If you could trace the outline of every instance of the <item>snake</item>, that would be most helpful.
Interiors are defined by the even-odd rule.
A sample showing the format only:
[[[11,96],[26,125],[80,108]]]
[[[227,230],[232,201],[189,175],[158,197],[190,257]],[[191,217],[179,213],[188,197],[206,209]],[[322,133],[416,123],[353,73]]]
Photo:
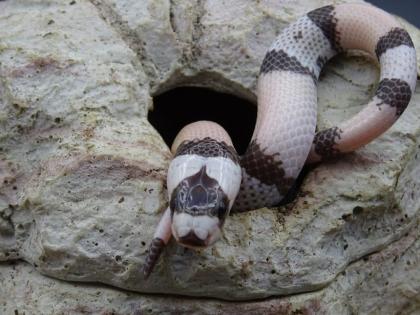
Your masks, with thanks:
[[[257,86],[258,107],[256,125],[250,142],[243,157],[238,155],[227,132],[220,125],[210,121],[194,122],[184,127],[177,135],[172,145],[173,158],[168,166],[167,185],[169,204],[157,226],[143,268],[145,279],[150,275],[162,251],[172,236],[180,245],[193,248],[205,248],[215,243],[221,236],[224,223],[231,210],[244,211],[278,205],[289,191],[305,164],[320,162],[357,149],[367,144],[390,128],[402,114],[408,105],[416,84],[417,76],[416,52],[410,36],[390,14],[372,5],[347,3],[320,7],[299,18],[281,31],[267,51],[261,65]],[[317,114],[317,83],[322,68],[333,56],[350,49],[363,50],[380,63],[379,83],[374,94],[367,104],[353,117],[330,128],[316,132]]]

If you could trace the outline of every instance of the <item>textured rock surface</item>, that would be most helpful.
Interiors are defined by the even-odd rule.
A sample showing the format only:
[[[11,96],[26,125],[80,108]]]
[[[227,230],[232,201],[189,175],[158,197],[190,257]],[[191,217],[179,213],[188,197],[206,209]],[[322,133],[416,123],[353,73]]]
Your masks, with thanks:
[[[406,303],[409,311],[419,305],[419,252],[410,251],[410,265],[398,265],[396,274],[389,277],[393,287],[385,285],[382,276],[394,273],[394,266],[384,253],[401,250],[395,241],[412,243],[419,236],[413,232],[420,213],[420,94],[416,92],[408,109],[390,131],[358,152],[318,166],[308,174],[294,203],[278,209],[266,209],[232,216],[227,220],[224,238],[209,250],[195,252],[170,244],[149,281],[144,282],[139,272],[160,213],[166,205],[165,174],[170,155],[168,149],[146,118],[152,95],[179,86],[191,85],[210,87],[255,101],[256,75],[265,50],[282,27],[310,9],[327,4],[327,1],[229,1],[142,1],[126,0],[58,1],[0,1],[0,261],[23,260],[33,265],[38,272],[60,279],[104,283],[134,291],[210,297],[233,300],[244,300],[318,290],[291,298],[244,305],[262,305],[294,310],[300,307],[334,309],[371,311],[378,305],[390,310],[389,296],[397,296],[396,309],[401,310]],[[372,95],[378,79],[378,69],[364,56],[348,55],[334,59],[326,68],[319,84],[319,127],[324,128],[353,115]],[[1,266],[3,276],[9,272],[23,278],[28,273],[37,281],[71,291],[78,287],[93,293],[94,288],[73,285],[42,278],[26,264],[19,263],[15,272],[6,263]],[[148,301],[154,311],[162,306],[163,298],[144,298],[106,289],[103,298],[142,301]],[[368,263],[360,259],[377,250],[387,263],[370,265],[372,276],[364,274]],[[420,45],[420,32],[411,26],[409,30],[416,46]],[[198,311],[198,301],[186,300],[184,305]],[[86,307],[99,307],[91,297],[84,300]],[[206,302],[209,308],[232,304]],[[364,302],[366,294],[378,294]],[[182,300],[174,300],[179,307],[184,307]],[[48,303],[60,298],[57,293]],[[349,295],[355,299],[346,304]]]
[[[69,283],[42,276],[32,267],[25,263],[11,264],[6,263],[0,264],[0,279],[3,284],[0,288],[0,312],[6,314],[116,314],[269,314],[368,314],[418,314],[420,303],[420,276],[419,261],[420,241],[419,226],[417,225],[412,231],[380,252],[367,256],[351,265],[336,277],[329,286],[316,292],[299,294],[288,297],[276,298],[250,302],[233,302],[180,297],[144,295],[136,293],[123,291],[99,285],[89,285],[78,283]]]

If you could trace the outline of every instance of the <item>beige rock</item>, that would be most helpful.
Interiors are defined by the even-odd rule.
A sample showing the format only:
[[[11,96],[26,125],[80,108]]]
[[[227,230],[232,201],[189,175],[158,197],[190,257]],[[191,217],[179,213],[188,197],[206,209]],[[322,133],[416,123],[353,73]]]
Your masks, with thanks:
[[[405,235],[415,229],[420,211],[420,171],[418,162],[420,131],[420,96],[417,90],[407,111],[387,133],[356,153],[316,166],[306,177],[295,202],[279,209],[265,209],[231,216],[227,221],[223,239],[210,249],[194,252],[170,243],[150,280],[144,282],[140,272],[153,231],[166,204],[165,175],[170,156],[168,148],[146,119],[152,96],[179,86],[204,86],[255,101],[256,76],[264,52],[280,29],[300,15],[327,2],[319,1],[197,1],[78,0],[66,1],[1,1],[0,7],[0,261],[25,260],[42,274],[65,280],[101,283],[139,292],[211,297],[227,300],[246,300],[314,291],[284,299],[274,299],[273,307],[290,311],[303,307],[314,312],[322,307],[327,313],[360,311],[369,312],[380,306],[385,310],[402,310],[409,296],[418,298],[419,275],[411,270],[419,269],[419,251],[410,252],[410,267],[400,266],[391,289],[384,284],[379,275],[393,273],[394,264],[372,265],[376,277],[364,276],[367,262],[360,260],[370,253],[392,248],[394,242],[408,239]],[[319,127],[328,127],[356,113],[372,95],[378,79],[378,70],[371,60],[359,55],[348,54],[330,61],[319,82]],[[43,278],[27,265],[19,262],[17,272],[23,277],[29,273],[39,281],[63,287],[63,291],[84,287]],[[209,311],[211,307],[199,309],[195,300],[168,299],[181,308]],[[110,298],[130,300],[131,295],[109,289]],[[152,310],[165,309],[163,297],[151,299]],[[409,30],[417,47],[420,42],[420,32],[410,25]],[[84,307],[99,310],[91,297],[86,297]],[[370,289],[378,293],[378,298],[363,299]],[[240,304],[266,308],[269,302]],[[395,308],[386,300],[396,293]],[[216,311],[220,303],[207,301]],[[12,268],[3,264],[3,274]],[[419,236],[412,231],[413,242]],[[60,295],[52,295],[50,304]],[[317,304],[320,296],[326,304]]]
[[[143,295],[138,293],[123,291],[97,284],[93,285],[66,282],[43,276],[27,263],[0,263],[0,280],[3,284],[0,288],[0,312],[6,314],[116,314],[234,314],[265,314],[269,315],[290,314],[417,314],[420,307],[420,274],[418,253],[420,249],[419,227],[417,224],[412,231],[381,251],[368,256],[352,264],[335,278],[326,288],[310,293],[305,293],[284,297],[270,298],[262,301],[234,302],[210,299],[197,299],[188,297]]]

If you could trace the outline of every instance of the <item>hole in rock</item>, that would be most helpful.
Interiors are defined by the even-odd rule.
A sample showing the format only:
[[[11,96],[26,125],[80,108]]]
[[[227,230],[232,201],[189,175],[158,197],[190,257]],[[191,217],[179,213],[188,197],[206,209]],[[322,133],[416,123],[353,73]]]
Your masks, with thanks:
[[[358,215],[362,213],[363,211],[363,207],[357,206],[353,208],[353,215]]]
[[[164,140],[166,144],[170,147],[178,132],[186,125],[193,122],[201,120],[208,120],[216,122],[226,129],[231,138],[236,149],[239,155],[243,155],[251,139],[255,125],[257,112],[257,106],[248,101],[226,93],[216,92],[206,88],[188,87],[179,87],[154,97],[154,106],[153,110],[149,111],[148,120],[160,134]],[[293,201],[297,196],[299,188],[310,169],[308,166],[304,168],[293,186],[279,205],[283,205]]]
[[[154,98],[154,109],[149,112],[148,118],[150,122],[158,131],[168,146],[170,147],[178,132],[186,125],[193,122],[201,120],[208,120],[216,122],[226,129],[229,134],[238,153],[242,155],[250,141],[255,126],[257,106],[248,101],[229,94],[217,92],[205,88],[185,87],[180,87],[161,94]]]

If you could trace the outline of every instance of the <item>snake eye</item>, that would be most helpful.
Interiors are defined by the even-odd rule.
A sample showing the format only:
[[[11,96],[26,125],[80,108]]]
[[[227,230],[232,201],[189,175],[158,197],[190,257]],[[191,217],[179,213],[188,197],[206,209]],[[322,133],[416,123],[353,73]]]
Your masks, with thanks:
[[[216,217],[214,216],[218,216],[219,211],[219,207],[213,207],[210,209],[210,213],[209,213],[210,215]]]

